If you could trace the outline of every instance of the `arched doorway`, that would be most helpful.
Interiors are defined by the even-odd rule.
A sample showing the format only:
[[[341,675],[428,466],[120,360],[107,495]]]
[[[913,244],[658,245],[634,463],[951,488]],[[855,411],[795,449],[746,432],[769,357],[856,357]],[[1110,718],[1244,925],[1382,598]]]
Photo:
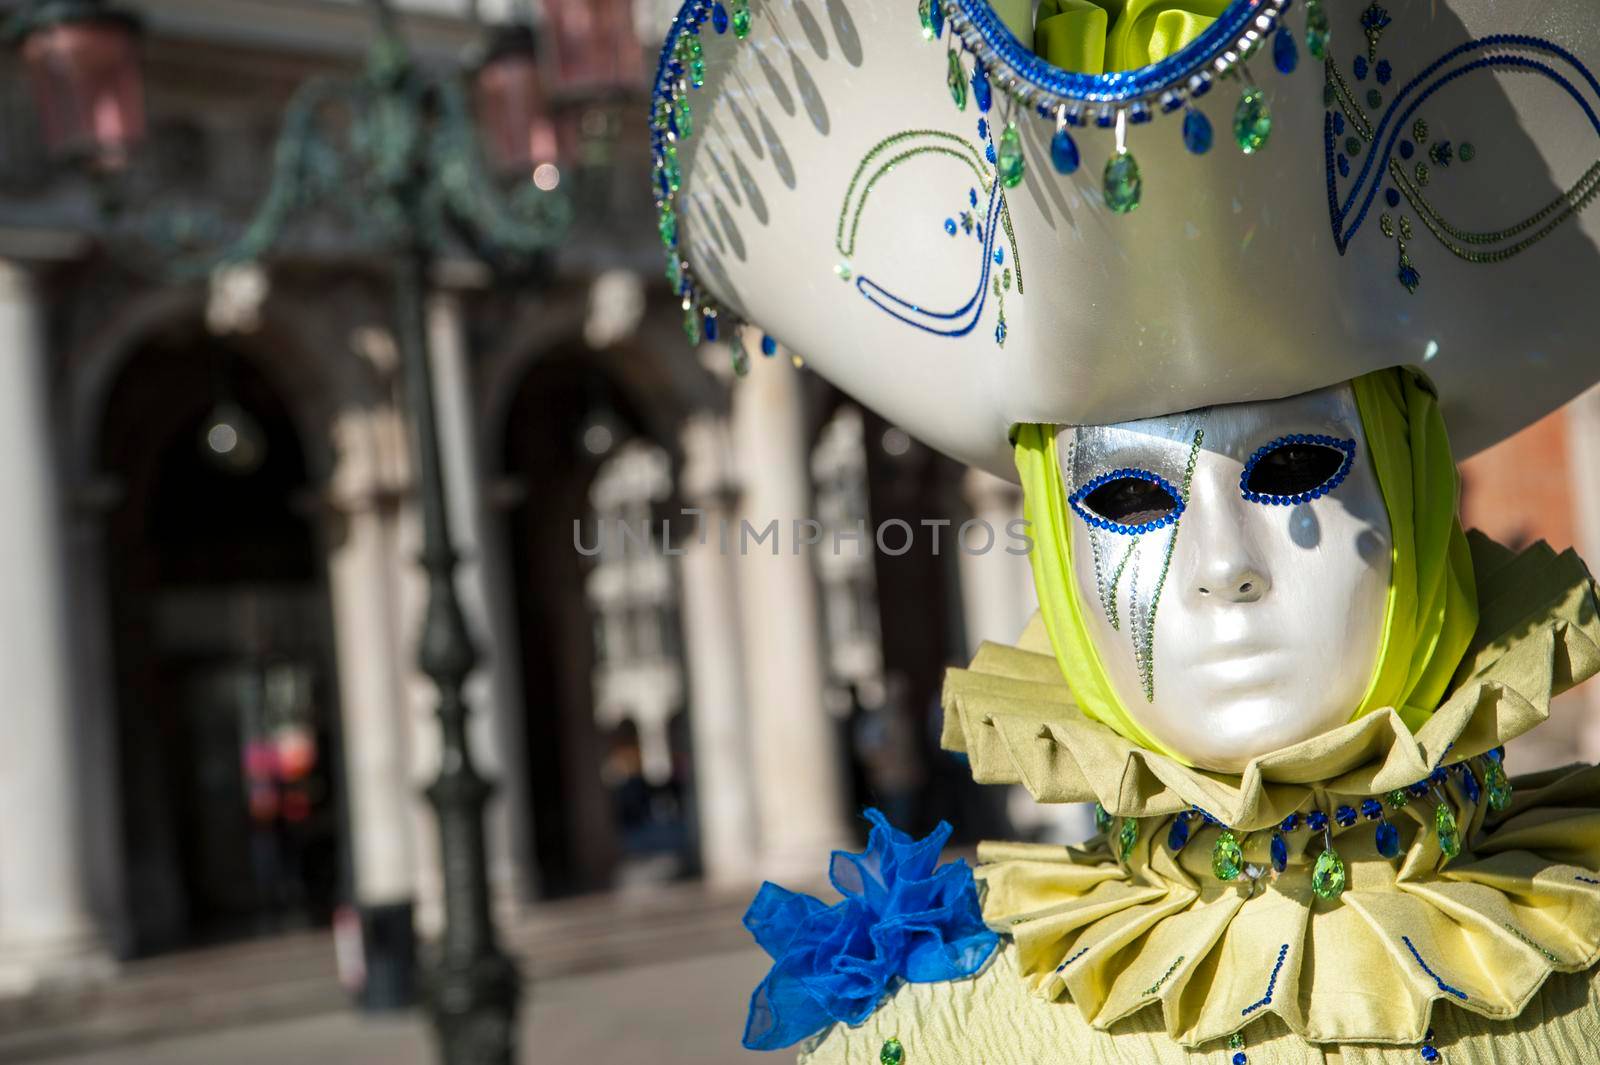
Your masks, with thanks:
[[[262,368],[270,362],[211,337],[196,324],[152,334],[126,359],[108,395],[96,449],[98,467],[118,490],[105,529],[122,801],[122,833],[131,947],[135,954],[327,921],[344,878],[336,705],[329,604],[305,449],[287,405]]]
[[[631,882],[670,879],[695,871],[695,845],[690,786],[688,711],[680,643],[675,559],[662,556],[662,522],[679,514],[670,441],[659,439],[650,427],[672,419],[662,409],[646,410],[603,369],[595,353],[576,347],[542,361],[525,374],[506,410],[502,463],[527,718],[527,760],[534,852],[541,894],[548,897],[600,890]],[[603,535],[610,550],[627,541],[610,557],[590,551]]]

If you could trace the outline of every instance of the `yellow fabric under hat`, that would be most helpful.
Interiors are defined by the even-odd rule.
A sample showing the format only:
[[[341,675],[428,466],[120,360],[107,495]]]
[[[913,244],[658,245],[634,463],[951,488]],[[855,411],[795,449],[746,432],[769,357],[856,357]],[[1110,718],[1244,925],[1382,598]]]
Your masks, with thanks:
[[[1471,556],[1458,514],[1459,479],[1436,400],[1425,380],[1412,370],[1388,369],[1360,377],[1352,384],[1366,437],[1366,461],[1372,462],[1390,516],[1392,573],[1377,664],[1365,698],[1352,711],[1352,719],[1391,707],[1413,732],[1429,718],[1441,700],[1477,628],[1478,610]],[[1118,698],[1097,655],[1081,612],[1085,600],[1077,591],[1073,574],[1070,532],[1071,513],[1059,463],[1054,425],[1024,424],[1016,430],[1016,462],[1033,539],[1030,555],[1042,615],[1057,659],[1080,711],[1136,743],[1186,764],[1186,760],[1144,731]]]
[[[1034,47],[1036,53],[1056,66],[1075,73],[1096,74],[1133,70],[1169,57],[1198,37],[1228,6],[1231,0],[1041,0],[1035,18]]]

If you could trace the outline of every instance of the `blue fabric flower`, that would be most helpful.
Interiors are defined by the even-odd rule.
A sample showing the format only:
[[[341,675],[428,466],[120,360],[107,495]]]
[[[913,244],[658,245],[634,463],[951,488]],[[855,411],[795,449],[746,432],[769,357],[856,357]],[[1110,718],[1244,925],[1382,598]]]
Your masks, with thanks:
[[[971,976],[986,962],[998,944],[998,936],[983,924],[972,871],[963,859],[939,866],[939,855],[952,830],[945,821],[920,842],[893,828],[878,809],[864,811],[873,826],[865,853],[834,852],[829,881],[845,898],[834,906],[765,882],[745,915],[744,923],[775,964],[753,994],[742,1043],[747,1049],[772,1050],[793,1045],[836,1022],[863,1023],[899,979],[922,984]]]

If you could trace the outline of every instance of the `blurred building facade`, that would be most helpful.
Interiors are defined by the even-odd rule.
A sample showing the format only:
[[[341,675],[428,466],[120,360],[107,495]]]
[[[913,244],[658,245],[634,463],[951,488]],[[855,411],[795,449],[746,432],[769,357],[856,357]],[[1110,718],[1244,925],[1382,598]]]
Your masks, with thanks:
[[[385,270],[336,220],[312,220],[262,266],[173,286],[146,260],[150,246],[229,232],[264,191],[282,108],[305,77],[357,67],[369,33],[364,10],[341,0],[175,0],[141,5],[150,137],[128,170],[102,186],[46,160],[15,56],[0,57],[0,493],[0,670],[14,702],[0,717],[0,995],[105,972],[108,961],[328,921],[336,906],[414,907],[425,931],[439,922],[434,824],[420,793],[437,757],[431,685],[411,666],[420,607],[419,532]],[[541,898],[695,877],[731,882],[816,871],[816,855],[857,836],[856,807],[877,802],[916,828],[950,816],[971,836],[1001,829],[1003,814],[936,745],[938,675],[982,638],[1012,638],[1030,611],[1025,559],[932,553],[923,520],[984,517],[1002,531],[1020,505],[1014,488],[958,469],[781,359],[764,360],[735,388],[722,350],[692,353],[660,270],[648,191],[645,71],[672,4],[545,2],[563,183],[579,214],[574,235],[538,284],[497,285],[467,256],[440,268],[428,310],[463,598],[485,662],[471,679],[476,751],[501,788],[491,811],[492,883],[507,911]],[[509,4],[401,3],[412,46],[428,61],[460,63]],[[899,516],[920,534],[905,553],[875,553],[871,528]],[[793,551],[794,522],[822,514],[817,546]],[[744,521],[758,535],[776,518],[780,532],[740,552]],[[108,196],[127,208],[104,224]]]
[[[495,895],[507,911],[541,898],[694,877],[731,883],[817,874],[818,854],[858,836],[857,807],[875,803],[910,830],[949,818],[962,836],[1062,833],[1062,818],[971,784],[963,764],[937,749],[939,676],[985,639],[1012,640],[1034,607],[1026,561],[1004,549],[1021,500],[1015,487],[934,454],[780,356],[733,383],[720,348],[689,350],[660,270],[649,198],[643,76],[672,4],[546,0],[555,38],[563,185],[579,211],[574,235],[539,285],[498,286],[468,257],[441,268],[428,308],[462,594],[484,663],[471,680],[476,752],[500,786],[490,822]],[[14,59],[0,62],[0,668],[9,699],[0,716],[0,995],[103,972],[109,960],[327,921],[336,906],[415,907],[424,930],[439,921],[433,818],[419,796],[436,756],[431,687],[411,664],[422,595],[412,477],[384,268],[335,224],[309,226],[263,267],[174,287],[97,232],[103,190],[46,163]],[[359,6],[339,0],[173,0],[144,4],[150,143],[114,191],[139,219],[240,219],[262,192],[283,105],[303,78],[359,64],[368,28]],[[1467,515],[1504,538],[1600,550],[1600,398],[1592,396],[1468,467]],[[458,62],[514,3],[420,0],[403,6],[411,42],[432,61]],[[1572,715],[1571,749],[1600,754],[1595,715]],[[957,532],[973,520],[995,531],[990,550],[962,551]]]

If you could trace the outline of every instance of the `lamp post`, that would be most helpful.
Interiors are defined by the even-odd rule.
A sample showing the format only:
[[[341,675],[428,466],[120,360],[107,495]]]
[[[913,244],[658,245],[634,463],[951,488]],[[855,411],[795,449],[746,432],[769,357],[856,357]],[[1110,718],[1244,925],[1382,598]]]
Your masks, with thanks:
[[[547,169],[543,180],[526,182],[518,202],[509,204],[484,168],[466,94],[454,77],[434,75],[411,59],[389,0],[367,0],[376,31],[363,75],[312,79],[296,91],[277,142],[271,188],[236,241],[215,254],[179,256],[169,266],[175,278],[197,278],[216,268],[257,259],[274,247],[290,221],[312,207],[344,210],[391,265],[396,326],[413,438],[424,537],[421,559],[429,589],[417,661],[436,686],[442,743],[439,774],[426,791],[439,819],[446,924],[426,986],[444,1065],[509,1065],[513,1060],[520,977],[498,942],[490,907],[483,814],[493,786],[477,771],[470,751],[463,684],[477,661],[455,587],[456,554],[448,524],[424,307],[429,267],[450,248],[463,243],[492,262],[527,261],[559,241],[570,213]],[[138,20],[97,0],[34,0],[8,28],[27,65],[48,147],[57,155],[72,155],[103,174],[121,168],[145,132],[136,43]],[[543,106],[532,35],[525,30],[501,36],[477,73],[477,94],[499,169],[554,168],[554,141]],[[342,140],[319,120],[334,107],[349,117]]]

